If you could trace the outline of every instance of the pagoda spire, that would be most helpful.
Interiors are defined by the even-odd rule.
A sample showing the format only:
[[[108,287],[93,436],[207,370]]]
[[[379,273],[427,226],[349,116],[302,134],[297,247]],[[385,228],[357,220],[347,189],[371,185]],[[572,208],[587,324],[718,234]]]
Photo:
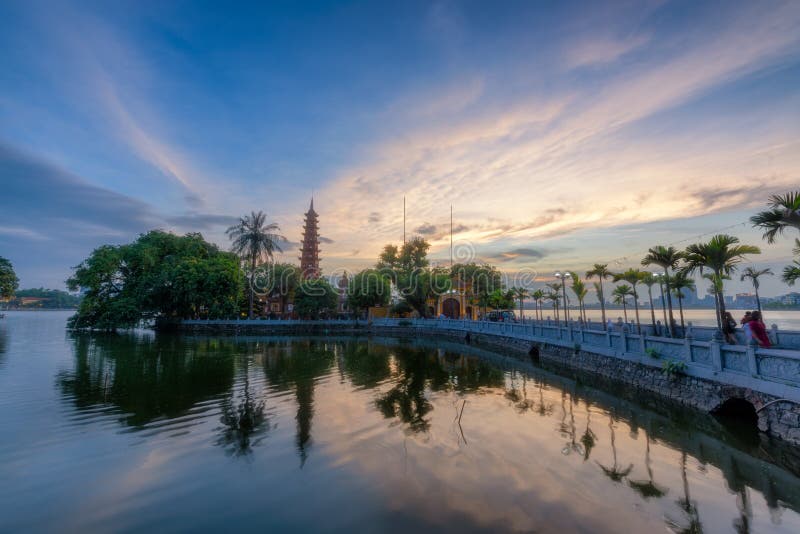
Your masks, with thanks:
[[[318,278],[320,274],[319,262],[320,258],[319,239],[318,214],[314,211],[313,198],[312,194],[309,210],[305,214],[300,260],[300,271],[303,279],[311,279]]]

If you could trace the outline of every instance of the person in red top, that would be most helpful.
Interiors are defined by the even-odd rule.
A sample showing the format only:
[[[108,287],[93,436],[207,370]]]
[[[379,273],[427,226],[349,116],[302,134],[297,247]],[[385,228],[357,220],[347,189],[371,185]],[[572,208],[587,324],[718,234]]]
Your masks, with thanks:
[[[766,329],[761,317],[761,313],[755,310],[751,315],[751,319],[748,324],[753,338],[757,342],[760,347],[769,348],[771,345]]]

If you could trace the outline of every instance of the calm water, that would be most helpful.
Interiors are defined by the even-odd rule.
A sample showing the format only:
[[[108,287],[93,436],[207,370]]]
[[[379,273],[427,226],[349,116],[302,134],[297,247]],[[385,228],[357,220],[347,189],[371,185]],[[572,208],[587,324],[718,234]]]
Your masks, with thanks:
[[[777,324],[780,329],[795,330],[800,330],[800,310],[764,310],[764,320],[767,325]],[[684,313],[684,320],[698,326],[716,326],[715,312],[713,309],[686,309]],[[643,324],[650,324],[651,319],[649,306],[640,308],[640,319]],[[601,321],[601,309],[586,309],[587,318],[596,321]],[[623,317],[623,309],[607,310],[607,318],[612,318],[615,322],[618,317]],[[733,308],[729,310],[738,322],[747,310]],[[656,319],[664,323],[662,309],[655,308]],[[552,307],[548,305],[544,309],[544,316],[554,317]],[[631,322],[635,319],[634,311],[631,307],[628,311],[628,318]],[[673,313],[676,321],[680,323],[679,311],[676,305]],[[524,310],[525,317],[534,317],[534,310]],[[571,316],[577,318],[576,311],[570,310]],[[564,312],[559,310],[560,315]]]
[[[796,450],[768,443],[763,437],[732,429],[709,417],[671,411],[656,401],[646,408],[585,379],[579,381],[472,348],[437,342],[341,339],[185,338],[147,334],[73,339],[64,332],[65,313],[9,313],[0,324],[0,531],[211,531],[228,530],[409,532],[415,531],[668,532],[800,532],[800,481]]]

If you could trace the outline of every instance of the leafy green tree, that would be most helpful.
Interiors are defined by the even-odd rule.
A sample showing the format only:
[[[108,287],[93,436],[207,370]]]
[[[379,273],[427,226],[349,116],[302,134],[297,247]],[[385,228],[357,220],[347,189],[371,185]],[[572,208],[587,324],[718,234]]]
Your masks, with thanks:
[[[374,306],[386,306],[389,302],[391,294],[391,284],[390,279],[376,269],[366,269],[354,275],[350,281],[347,292],[347,303],[349,307],[356,311],[364,310]]]
[[[741,245],[739,239],[733,236],[722,234],[713,236],[707,243],[698,243],[688,246],[685,253],[686,267],[684,271],[688,274],[697,271],[702,273],[706,269],[710,270],[714,276],[712,282],[715,289],[718,327],[721,331],[725,312],[725,305],[723,295],[723,280],[734,272],[738,264],[744,261],[745,256],[760,253],[760,248],[750,245]]]
[[[452,285],[450,272],[442,268],[430,268],[427,253],[431,245],[421,237],[415,237],[408,241],[399,249],[393,245],[387,245],[377,261],[376,268],[393,282],[404,301],[422,317],[427,317],[429,313],[427,307],[428,300],[437,297],[451,289]]]
[[[793,265],[786,266],[782,274],[782,280],[786,283],[791,286],[800,278],[800,260],[796,259],[793,263]],[[800,239],[796,239],[795,242],[796,246],[793,250],[794,254],[800,257]]]
[[[7,300],[11,299],[14,295],[19,285],[19,281],[11,263],[7,258],[0,257],[0,299]]]
[[[606,321],[605,302],[603,282],[604,279],[612,278],[613,274],[608,268],[608,264],[594,264],[593,268],[585,273],[586,278],[590,279],[593,277],[597,277],[599,281],[598,285],[595,286],[597,291],[597,296],[601,306],[601,312],[603,327],[606,328]]]
[[[588,290],[584,283],[576,273],[571,273],[572,284],[571,288],[577,299],[579,304],[579,313],[582,321],[585,325],[586,321],[584,301],[588,293]]]
[[[614,303],[619,304],[623,306],[624,317],[626,323],[628,322],[627,313],[627,297],[632,296],[635,294],[633,290],[630,286],[626,284],[622,284],[615,288],[612,294]]]
[[[321,316],[335,312],[338,302],[338,292],[324,279],[321,278],[317,279],[310,279],[302,281],[295,292],[294,301],[294,310],[301,318],[308,319],[317,319]]]
[[[553,308],[554,313],[554,317],[558,325],[559,319],[559,307],[560,295],[557,290],[552,290],[552,286],[550,291],[545,296],[546,299],[551,301]],[[560,287],[560,284],[546,284],[549,286],[554,285]]]
[[[450,271],[450,275],[451,279],[456,281],[464,287],[466,297],[474,304],[484,308],[484,314],[488,305],[489,296],[494,290],[503,288],[502,275],[495,267],[487,264],[480,264],[474,263],[454,264]]]
[[[280,229],[277,223],[266,223],[266,213],[260,211],[241,217],[238,223],[228,228],[226,233],[232,242],[232,249],[248,266],[249,290],[249,317],[253,318],[255,289],[253,280],[256,275],[256,268],[259,263],[268,259],[271,260],[275,251],[282,252],[279,243],[285,242],[286,238],[279,234]]]
[[[288,263],[276,263],[263,266],[257,270],[255,288],[265,294],[271,299],[279,299],[282,311],[286,312],[289,302],[293,299],[301,278],[299,267]]]
[[[643,266],[656,265],[662,267],[664,271],[664,277],[665,289],[669,318],[669,323],[668,328],[672,337],[675,337],[674,316],[671,296],[670,281],[670,269],[675,270],[684,256],[684,253],[671,246],[667,247],[659,245],[649,249],[648,254],[643,258],[641,262]]]
[[[542,318],[542,302],[545,297],[545,292],[541,289],[537,289],[531,294],[531,298],[534,300],[537,314],[537,317],[540,321]]]
[[[212,316],[229,316],[235,312],[242,289],[242,278],[238,258],[233,254],[219,251],[216,246],[205,241],[199,233],[180,236],[156,230],[140,236],[134,243],[118,246],[105,245],[94,250],[90,256],[75,268],[73,276],[66,282],[71,291],[82,289],[85,293],[77,312],[70,320],[70,327],[111,330],[136,326],[141,321],[160,317],[173,318],[187,318],[206,313]]]
[[[752,267],[747,267],[740,276],[740,281],[744,281],[746,279],[750,279],[755,291],[758,311],[762,311],[760,300],[759,291],[760,285],[759,278],[763,276],[773,276],[774,274],[771,269],[767,268],[759,270]]]

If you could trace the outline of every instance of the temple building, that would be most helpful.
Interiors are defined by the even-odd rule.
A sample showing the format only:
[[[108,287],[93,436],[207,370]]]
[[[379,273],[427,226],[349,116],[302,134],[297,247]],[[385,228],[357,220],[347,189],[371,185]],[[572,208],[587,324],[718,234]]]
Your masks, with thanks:
[[[309,210],[305,214],[305,220],[303,228],[303,236],[301,248],[300,263],[300,271],[302,279],[314,279],[319,277],[321,273],[319,265],[320,258],[319,239],[318,215],[315,211],[312,197]]]

